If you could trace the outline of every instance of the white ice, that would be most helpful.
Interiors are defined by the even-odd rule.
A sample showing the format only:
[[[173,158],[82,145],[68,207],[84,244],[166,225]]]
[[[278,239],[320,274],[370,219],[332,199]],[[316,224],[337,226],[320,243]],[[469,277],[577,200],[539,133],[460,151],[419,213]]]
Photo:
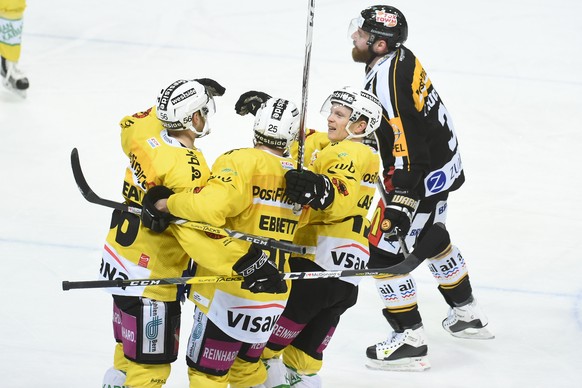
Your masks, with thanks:
[[[210,162],[227,149],[250,146],[252,118],[236,116],[233,107],[238,95],[250,89],[261,90],[300,102],[305,44],[307,1],[230,0],[166,1],[141,0],[53,1],[29,0],[25,16],[21,66],[32,84],[26,101],[0,90],[0,215],[0,255],[2,307],[0,311],[0,387],[97,387],[112,361],[111,298],[101,290],[61,291],[62,280],[93,280],[97,275],[101,247],[109,225],[110,210],[86,202],[78,192],[70,171],[69,154],[77,146],[89,182],[101,196],[121,201],[121,182],[126,162],[119,144],[119,119],[154,104],[158,90],[178,78],[211,77],[227,86],[227,94],[217,100],[218,114],[212,119],[213,135],[199,141]],[[345,314],[325,355],[322,375],[325,387],[582,387],[582,256],[581,252],[582,214],[582,127],[580,121],[582,53],[582,3],[573,0],[411,1],[393,1],[405,14],[411,27],[407,46],[417,54],[454,118],[468,182],[450,197],[448,228],[468,263],[476,297],[488,315],[495,341],[472,341],[453,338],[440,327],[448,309],[426,267],[416,269],[420,308],[429,338],[431,370],[421,373],[368,371],[364,366],[366,346],[386,338],[389,332],[371,279],[363,280],[358,304]],[[350,60],[351,43],[346,34],[349,21],[372,2],[357,0],[316,0],[307,118],[308,127],[326,129],[318,108],[331,90],[348,84],[361,85],[363,68]],[[187,387],[183,345],[166,387]],[[188,339],[191,305],[185,304],[181,344]]]

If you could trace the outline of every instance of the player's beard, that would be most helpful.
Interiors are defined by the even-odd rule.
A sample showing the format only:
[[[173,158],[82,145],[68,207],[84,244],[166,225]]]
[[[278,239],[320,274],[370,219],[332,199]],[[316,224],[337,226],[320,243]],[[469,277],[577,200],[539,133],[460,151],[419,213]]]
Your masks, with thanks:
[[[352,52],[352,57],[354,61],[354,62],[361,63],[366,63],[366,64],[370,62],[373,56],[373,54],[366,48],[365,50],[361,50],[356,47],[353,47]]]

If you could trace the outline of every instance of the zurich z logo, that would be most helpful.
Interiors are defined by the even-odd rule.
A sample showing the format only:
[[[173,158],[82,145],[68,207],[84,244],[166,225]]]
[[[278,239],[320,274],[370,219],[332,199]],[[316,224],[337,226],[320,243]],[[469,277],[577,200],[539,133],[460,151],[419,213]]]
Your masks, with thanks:
[[[438,171],[433,174],[427,179],[427,186],[430,192],[433,193],[439,192],[445,185],[446,183],[446,176],[444,172],[442,171]]]

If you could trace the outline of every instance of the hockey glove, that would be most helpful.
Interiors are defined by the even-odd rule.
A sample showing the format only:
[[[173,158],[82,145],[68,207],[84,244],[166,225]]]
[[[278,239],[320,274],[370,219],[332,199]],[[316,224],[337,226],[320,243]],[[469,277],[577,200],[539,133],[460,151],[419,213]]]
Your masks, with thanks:
[[[208,94],[212,97],[219,96],[223,96],[224,94],[226,89],[221,85],[219,83],[212,79],[207,78],[203,78],[201,79],[195,79],[194,81],[198,82],[204,86]]]
[[[288,292],[286,283],[282,278],[274,263],[268,257],[266,253],[252,243],[249,249],[248,253],[239,259],[232,267],[238,274],[245,277],[241,287],[255,293],[268,293],[275,294]]]
[[[235,110],[237,114],[243,116],[249,113],[256,114],[262,103],[263,103],[272,97],[266,93],[258,91],[249,91],[242,94],[239,98],[235,105]]]
[[[170,223],[174,218],[170,213],[162,212],[155,207],[155,204],[158,200],[167,198],[175,193],[172,190],[164,186],[154,186],[147,191],[142,201],[142,207],[141,220],[143,225],[155,232],[160,233],[167,229]]]
[[[384,219],[383,219],[380,227],[383,232],[394,237],[399,236],[405,236],[408,232],[410,228],[411,222],[416,212],[419,202],[418,197],[410,190],[395,188],[388,196],[388,202],[386,205],[384,212]]]
[[[316,174],[308,170],[298,171],[300,170],[290,170],[285,174],[286,184],[285,193],[289,199],[296,203],[303,205],[308,205],[316,210],[321,210],[325,209],[333,202],[335,193],[331,182],[329,178],[322,174]]]

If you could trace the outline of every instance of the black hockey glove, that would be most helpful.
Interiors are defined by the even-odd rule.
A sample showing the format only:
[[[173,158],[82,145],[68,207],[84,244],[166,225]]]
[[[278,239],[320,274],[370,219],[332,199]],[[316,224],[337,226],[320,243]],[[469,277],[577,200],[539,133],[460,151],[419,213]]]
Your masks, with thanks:
[[[196,81],[201,84],[206,88],[207,93],[213,97],[218,96],[223,96],[225,92],[226,89],[221,85],[219,83],[212,79],[206,78],[200,78],[202,79],[197,79],[193,80]]]
[[[408,232],[410,228],[411,222],[416,212],[419,202],[418,196],[410,190],[396,188],[388,194],[388,203],[385,208],[384,213],[384,218],[381,224],[381,230],[395,238],[398,236],[405,236]]]
[[[288,292],[286,283],[282,278],[274,263],[268,257],[266,253],[252,243],[249,249],[248,253],[239,259],[233,266],[233,270],[244,277],[241,287],[255,293],[266,293],[276,294]]]
[[[290,170],[285,175],[286,184],[285,193],[289,199],[296,203],[303,205],[308,205],[316,210],[322,210],[326,208],[333,202],[335,193],[331,182],[329,178],[322,174],[316,174],[308,170],[298,171],[300,170]]]
[[[154,186],[147,191],[142,201],[142,207],[141,220],[143,225],[155,232],[160,233],[167,229],[170,223],[174,218],[170,213],[162,212],[155,207],[155,204],[158,200],[167,198],[175,193],[172,190],[164,186]]]
[[[249,91],[242,94],[239,98],[235,105],[235,110],[237,114],[243,116],[249,113],[256,114],[262,103],[263,103],[272,97],[266,93],[258,91]]]

